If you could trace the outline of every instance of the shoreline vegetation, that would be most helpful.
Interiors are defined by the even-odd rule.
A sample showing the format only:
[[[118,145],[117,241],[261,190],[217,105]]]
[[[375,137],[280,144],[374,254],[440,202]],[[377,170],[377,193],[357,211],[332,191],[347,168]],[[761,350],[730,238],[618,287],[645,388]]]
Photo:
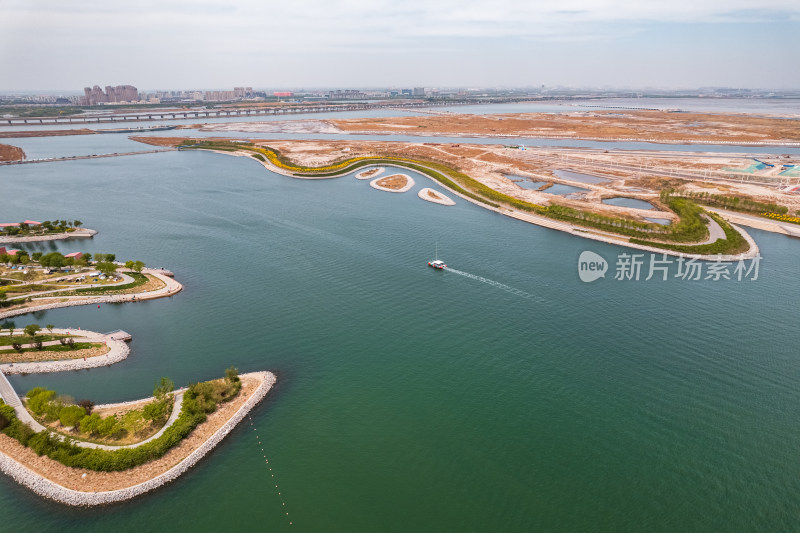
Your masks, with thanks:
[[[183,403],[178,416],[159,436],[135,447],[122,447],[112,450],[82,447],[45,432],[30,435],[10,413],[8,406],[0,406],[0,413],[13,420],[0,433],[0,469],[20,483],[42,496],[64,504],[76,506],[95,506],[127,500],[151,491],[175,479],[187,471],[218,444],[270,391],[276,380],[275,374],[267,372],[244,374],[231,380],[230,372],[225,378],[191,385],[183,394]],[[224,390],[230,392],[223,397]]]
[[[529,202],[501,193],[474,179],[457,169],[437,161],[415,159],[389,154],[377,156],[355,156],[318,167],[299,166],[273,148],[259,146],[249,142],[187,139],[178,149],[201,149],[249,155],[258,160],[294,177],[315,178],[337,177],[366,166],[389,165],[414,170],[432,179],[459,196],[504,214],[516,212],[522,219],[537,224],[537,220],[530,215],[564,223],[563,227],[547,225],[551,227],[593,239],[666,253],[685,254],[708,260],[717,260],[719,255],[731,257],[746,254],[753,257],[758,251],[751,238],[719,217],[707,212],[689,198],[666,196],[665,203],[678,217],[677,223],[666,226],[599,214],[554,203],[542,205]],[[702,215],[709,216],[719,224],[727,237],[711,243],[704,242],[709,236],[708,223]]]

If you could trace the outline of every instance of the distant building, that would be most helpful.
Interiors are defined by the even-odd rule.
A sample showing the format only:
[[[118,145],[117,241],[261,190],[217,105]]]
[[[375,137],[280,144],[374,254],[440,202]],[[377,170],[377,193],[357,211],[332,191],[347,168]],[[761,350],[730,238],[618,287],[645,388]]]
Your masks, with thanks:
[[[294,96],[294,93],[289,91],[285,91],[281,92],[282,91],[277,91],[273,93],[273,96],[278,97],[290,97]]]
[[[68,254],[64,255],[65,260],[66,259],[69,258],[72,258],[76,260],[82,258],[83,254],[80,252],[75,252]]]
[[[425,88],[423,87],[415,87],[413,90],[413,96],[425,96]]]
[[[18,249],[7,249],[5,253],[10,256],[15,256],[22,251]]]
[[[360,91],[354,90],[337,90],[333,91],[330,91],[327,95],[330,100],[349,100],[364,99],[366,98],[366,94]]]
[[[91,88],[87,87],[84,88],[84,96],[81,100],[81,105],[95,105],[103,103],[135,102],[139,100],[139,94],[137,88],[131,85],[111,86],[105,86],[105,92],[98,86],[96,85]]]

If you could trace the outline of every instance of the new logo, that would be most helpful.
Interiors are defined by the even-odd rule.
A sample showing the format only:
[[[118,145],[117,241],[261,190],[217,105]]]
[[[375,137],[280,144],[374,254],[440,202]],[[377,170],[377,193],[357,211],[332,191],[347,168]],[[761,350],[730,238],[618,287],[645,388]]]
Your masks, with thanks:
[[[583,251],[580,255],[578,263],[578,273],[581,281],[589,283],[601,278],[605,278],[605,274],[608,269],[608,264],[603,257],[591,251]]]

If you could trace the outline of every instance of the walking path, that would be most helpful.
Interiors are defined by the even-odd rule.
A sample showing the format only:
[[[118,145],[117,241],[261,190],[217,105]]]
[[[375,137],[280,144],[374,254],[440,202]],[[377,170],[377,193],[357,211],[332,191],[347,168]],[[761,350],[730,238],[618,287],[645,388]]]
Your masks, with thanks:
[[[93,296],[87,295],[56,297],[34,298],[34,301],[41,300],[59,300],[53,302],[0,312],[0,319],[21,315],[33,312],[66,307],[106,303],[117,303],[147,300],[172,296],[182,290],[183,286],[171,277],[170,272],[160,269],[143,269],[143,273],[150,274],[164,282],[165,286],[153,291],[134,294],[110,295]]]
[[[26,299],[33,296],[35,299],[47,294],[72,291],[78,289],[84,288],[103,287],[103,288],[119,286],[134,282],[135,280],[131,277],[121,272],[122,281],[106,284],[81,284],[61,289],[56,289],[18,296],[7,299],[10,301],[22,299]],[[85,276],[87,274],[79,274],[70,277],[78,276],[76,277]],[[34,284],[34,282],[31,282],[21,285]],[[44,281],[36,283],[45,283]]]

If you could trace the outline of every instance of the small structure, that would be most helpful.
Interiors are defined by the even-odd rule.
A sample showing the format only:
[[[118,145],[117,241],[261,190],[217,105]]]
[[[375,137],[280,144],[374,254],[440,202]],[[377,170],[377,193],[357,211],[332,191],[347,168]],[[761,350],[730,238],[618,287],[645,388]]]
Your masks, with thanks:
[[[0,255],[6,254],[7,252],[5,247],[0,247]]]
[[[22,251],[18,249],[7,249],[5,253],[10,256],[15,256]]]
[[[75,252],[68,254],[64,255],[64,259],[71,258],[75,260],[82,258],[83,255],[82,252]]]
[[[122,330],[117,330],[106,334],[111,340],[128,342],[132,340],[132,335]]]

